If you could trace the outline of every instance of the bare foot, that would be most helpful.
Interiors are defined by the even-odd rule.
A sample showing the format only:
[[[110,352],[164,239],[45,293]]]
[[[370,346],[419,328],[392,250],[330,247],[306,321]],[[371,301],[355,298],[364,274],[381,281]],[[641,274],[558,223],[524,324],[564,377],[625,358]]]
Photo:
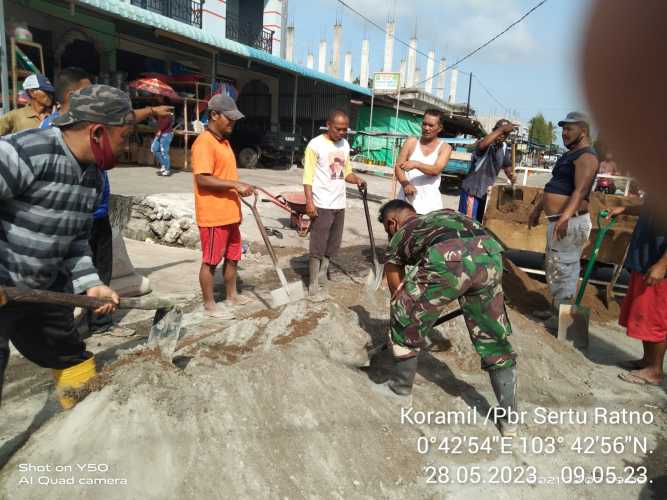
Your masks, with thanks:
[[[663,379],[663,374],[659,374],[651,368],[645,368],[620,374],[618,377],[627,382],[642,385],[662,385]]]
[[[231,306],[241,306],[246,305],[250,303],[252,299],[248,297],[239,294],[235,294],[237,295],[227,298],[224,302],[225,304],[229,304]]]
[[[228,307],[223,304],[213,304],[213,307],[211,308],[204,304],[204,315],[208,317],[224,320],[234,319],[235,315],[233,311]]]

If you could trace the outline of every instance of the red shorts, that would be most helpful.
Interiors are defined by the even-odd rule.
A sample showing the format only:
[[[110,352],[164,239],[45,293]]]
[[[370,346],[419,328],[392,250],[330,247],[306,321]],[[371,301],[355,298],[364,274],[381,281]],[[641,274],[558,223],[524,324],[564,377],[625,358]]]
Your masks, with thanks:
[[[203,259],[203,263],[214,266],[219,264],[223,258],[235,261],[241,260],[242,250],[242,244],[241,235],[238,223],[223,226],[213,227],[199,227]]]
[[[632,272],[627,294],[622,305],[619,320],[620,325],[626,327],[628,336],[644,341],[657,343],[667,341],[667,280],[663,280],[652,286],[646,286],[644,280],[645,276],[640,273]]]

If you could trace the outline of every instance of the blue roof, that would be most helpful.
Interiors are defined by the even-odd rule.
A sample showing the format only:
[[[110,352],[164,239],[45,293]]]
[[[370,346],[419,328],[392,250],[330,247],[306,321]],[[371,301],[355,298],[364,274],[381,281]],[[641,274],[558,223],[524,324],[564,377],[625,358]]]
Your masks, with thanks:
[[[118,17],[188,38],[197,42],[224,50],[246,58],[281,68],[287,71],[318,80],[362,94],[371,95],[370,89],[365,88],[285,60],[269,53],[226,38],[213,36],[204,30],[149,11],[121,0],[79,0],[77,4],[82,4]]]

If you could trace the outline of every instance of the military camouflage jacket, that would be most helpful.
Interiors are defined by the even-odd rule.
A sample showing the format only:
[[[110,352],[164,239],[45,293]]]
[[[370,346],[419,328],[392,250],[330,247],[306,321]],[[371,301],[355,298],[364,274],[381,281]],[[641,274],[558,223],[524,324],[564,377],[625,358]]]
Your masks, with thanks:
[[[473,256],[483,254],[497,254],[503,251],[502,246],[491,236],[485,231],[479,223],[453,210],[444,209],[413,217],[398,230],[389,242],[386,261],[401,266],[414,266],[419,265],[429,249],[436,246],[440,252],[444,261],[462,261],[467,256]]]

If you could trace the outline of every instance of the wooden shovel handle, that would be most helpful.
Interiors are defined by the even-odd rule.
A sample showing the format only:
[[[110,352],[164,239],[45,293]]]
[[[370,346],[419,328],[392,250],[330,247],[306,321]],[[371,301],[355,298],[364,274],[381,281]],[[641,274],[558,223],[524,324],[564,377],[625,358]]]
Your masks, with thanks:
[[[71,294],[59,292],[29,289],[22,289],[11,287],[0,288],[0,305],[2,305],[2,296],[6,297],[6,302],[43,303],[79,307],[87,309],[96,309],[110,303],[110,301],[95,298],[84,295]],[[121,298],[119,308],[126,309],[143,309],[147,310],[168,309],[172,308],[174,304],[167,300],[157,297],[140,297],[136,298]]]

